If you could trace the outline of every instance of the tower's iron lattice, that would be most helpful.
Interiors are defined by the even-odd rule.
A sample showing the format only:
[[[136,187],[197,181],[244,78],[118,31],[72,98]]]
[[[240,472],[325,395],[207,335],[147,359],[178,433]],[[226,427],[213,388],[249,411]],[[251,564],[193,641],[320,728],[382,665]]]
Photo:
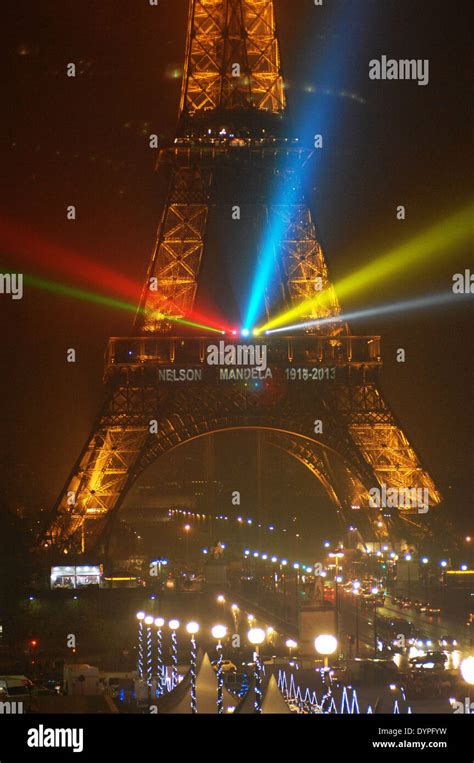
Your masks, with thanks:
[[[174,143],[160,151],[159,163],[170,169],[169,189],[131,338],[111,338],[106,356],[105,377],[107,392],[105,404],[54,508],[46,539],[66,551],[96,544],[106,535],[126,493],[145,468],[161,455],[199,436],[245,426],[267,430],[268,444],[283,449],[312,471],[325,487],[344,523],[357,514],[357,522],[381,539],[423,525],[423,518],[410,509],[381,510],[370,507],[368,493],[371,487],[427,488],[431,507],[440,502],[439,493],[381,394],[378,379],[381,363],[379,337],[352,337],[348,325],[338,320],[305,336],[266,339],[273,378],[255,387],[241,380],[222,380],[219,369],[206,366],[206,348],[217,339],[181,335],[166,316],[185,317],[193,310],[211,222],[231,205],[240,204],[250,212],[252,230],[261,231],[270,223],[280,234],[274,248],[274,268],[278,289],[264,296],[268,317],[324,290],[330,297],[322,307],[312,309],[301,319],[340,315],[340,311],[311,214],[298,185],[299,169],[311,153],[286,136],[286,103],[272,0],[191,0],[178,129]],[[272,204],[278,184],[295,189],[288,204]],[[181,370],[195,381],[177,382]],[[315,433],[314,420],[323,421],[323,432]],[[253,253],[255,265],[259,257],[258,243]]]

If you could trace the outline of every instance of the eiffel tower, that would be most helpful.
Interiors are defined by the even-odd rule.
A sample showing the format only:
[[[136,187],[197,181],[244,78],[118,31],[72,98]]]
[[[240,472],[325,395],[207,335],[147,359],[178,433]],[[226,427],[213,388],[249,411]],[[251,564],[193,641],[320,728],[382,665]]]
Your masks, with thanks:
[[[281,71],[273,0],[191,0],[178,128],[174,142],[160,150],[159,165],[170,173],[169,190],[131,337],[109,339],[105,365],[106,401],[53,509],[45,541],[64,554],[104,548],[125,495],[143,471],[160,456],[192,440],[213,433],[243,428],[263,431],[267,446],[280,449],[307,467],[327,490],[343,527],[355,521],[360,531],[382,540],[403,537],[411,529],[423,531],[423,518],[413,509],[398,506],[387,510],[371,506],[368,491],[375,486],[428,489],[430,509],[440,502],[440,495],[383,397],[379,385],[381,361],[379,336],[354,336],[340,317],[340,306],[331,282],[312,216],[298,183],[301,167],[312,153],[287,136],[285,91]],[[236,206],[245,210],[245,245],[250,247],[254,266],[260,262],[259,233],[271,223],[279,233],[273,256],[274,289],[262,295],[268,318],[325,290],[329,298],[322,308],[312,308],[302,320],[332,316],[335,321],[294,336],[250,337],[246,346],[265,342],[271,376],[263,381],[237,378],[206,362],[209,347],[223,338],[194,332],[171,319],[192,315],[202,267],[219,224],[227,232],[229,252],[238,223],[231,222],[230,209]],[[294,191],[289,204],[271,204],[275,183],[291,184]],[[228,334],[225,345],[243,341]]]

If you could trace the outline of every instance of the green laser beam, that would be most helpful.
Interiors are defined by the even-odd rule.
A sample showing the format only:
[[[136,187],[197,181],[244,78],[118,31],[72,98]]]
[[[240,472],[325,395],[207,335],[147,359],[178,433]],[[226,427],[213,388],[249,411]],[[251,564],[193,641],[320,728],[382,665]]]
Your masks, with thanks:
[[[24,282],[40,289],[85,301],[131,312],[136,313],[137,309],[136,305],[104,295],[75,287],[69,286],[32,275],[24,274]],[[215,333],[221,334],[225,334],[225,331],[211,327],[185,319],[163,314],[159,314],[160,318],[191,327],[201,329]],[[146,310],[139,308],[138,311],[143,314],[147,314]]]

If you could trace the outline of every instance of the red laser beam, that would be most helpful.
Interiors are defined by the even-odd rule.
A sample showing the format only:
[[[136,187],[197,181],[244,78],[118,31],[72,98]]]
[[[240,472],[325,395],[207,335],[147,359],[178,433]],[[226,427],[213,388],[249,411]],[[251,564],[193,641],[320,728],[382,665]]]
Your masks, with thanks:
[[[0,218],[0,244],[4,254],[9,254],[19,261],[32,264],[41,271],[49,270],[67,277],[72,277],[77,281],[102,289],[132,301],[139,305],[142,289],[141,284],[126,276],[82,254],[76,252],[48,239],[38,232],[30,229],[14,221]],[[186,319],[202,323],[232,333],[233,328],[212,311],[208,315],[194,310],[185,315]]]

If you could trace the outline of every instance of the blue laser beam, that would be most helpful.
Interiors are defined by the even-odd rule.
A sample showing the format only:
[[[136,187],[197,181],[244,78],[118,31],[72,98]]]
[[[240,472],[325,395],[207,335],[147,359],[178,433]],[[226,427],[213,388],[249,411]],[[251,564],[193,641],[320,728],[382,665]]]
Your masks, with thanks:
[[[276,275],[280,248],[285,235],[287,224],[281,208],[288,208],[301,203],[301,190],[304,186],[307,174],[312,170],[311,163],[307,161],[294,170],[293,178],[288,182],[288,174],[284,171],[278,176],[276,185],[272,194],[268,217],[259,251],[254,275],[244,316],[243,324],[251,331],[263,313],[266,298],[270,303],[278,287]],[[334,22],[337,35],[330,35],[326,50],[321,54],[318,80],[338,87],[352,66],[351,62],[367,28],[361,15],[360,3],[353,0],[335,11],[339,16]],[[332,134],[340,103],[324,100],[317,104],[317,133],[323,136],[324,141]],[[303,145],[307,145],[310,134],[312,145],[315,137],[315,111],[302,104],[294,121],[297,128],[295,134],[299,135]],[[353,42],[348,46],[348,40]]]

